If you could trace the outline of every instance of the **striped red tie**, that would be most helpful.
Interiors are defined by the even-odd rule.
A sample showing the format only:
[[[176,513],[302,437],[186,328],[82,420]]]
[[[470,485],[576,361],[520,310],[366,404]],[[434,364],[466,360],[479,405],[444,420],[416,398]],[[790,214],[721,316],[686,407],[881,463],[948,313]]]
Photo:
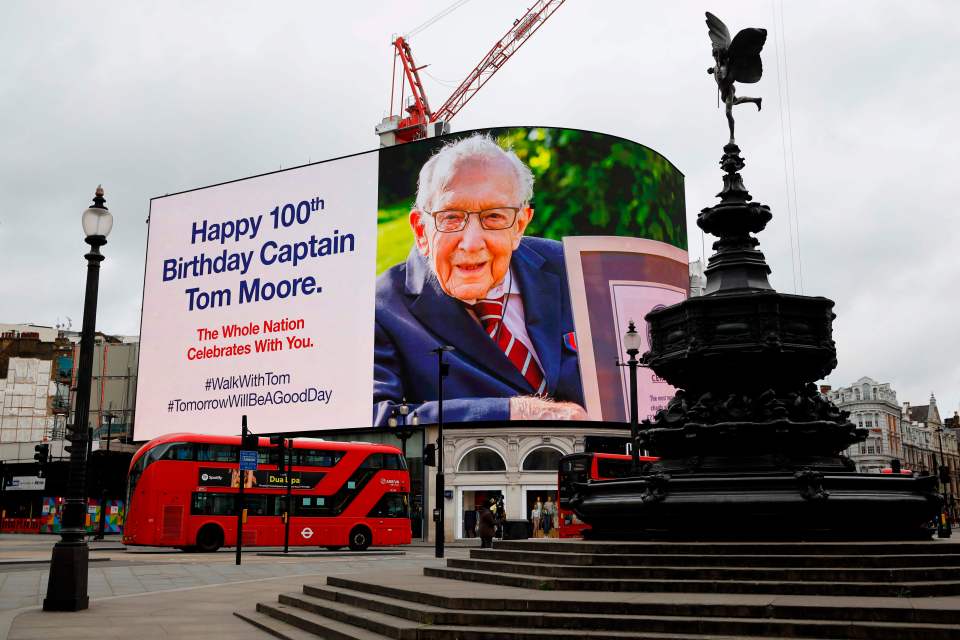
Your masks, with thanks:
[[[520,341],[516,339],[503,322],[503,297],[495,299],[479,299],[474,306],[474,310],[488,335],[495,340],[498,346],[517,369],[536,393],[541,394],[545,390],[546,382],[540,368],[529,349]]]

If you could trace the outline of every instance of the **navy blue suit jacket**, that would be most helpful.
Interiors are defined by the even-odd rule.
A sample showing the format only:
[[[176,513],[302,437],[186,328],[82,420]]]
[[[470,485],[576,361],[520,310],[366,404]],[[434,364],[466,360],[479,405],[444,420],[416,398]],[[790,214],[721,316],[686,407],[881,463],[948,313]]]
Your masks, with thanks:
[[[433,349],[446,344],[456,349],[443,355],[450,366],[449,376],[444,381],[444,421],[509,420],[509,398],[534,393],[526,381],[460,301],[446,294],[424,258],[413,248],[405,263],[392,267],[378,278],[376,288],[373,425],[385,425],[394,407],[405,397],[423,424],[437,422],[438,361]],[[527,331],[543,367],[546,380],[545,395],[558,400],[584,404],[575,341],[563,339],[574,330],[561,243],[539,238],[523,238],[511,257],[511,268],[522,295]]]

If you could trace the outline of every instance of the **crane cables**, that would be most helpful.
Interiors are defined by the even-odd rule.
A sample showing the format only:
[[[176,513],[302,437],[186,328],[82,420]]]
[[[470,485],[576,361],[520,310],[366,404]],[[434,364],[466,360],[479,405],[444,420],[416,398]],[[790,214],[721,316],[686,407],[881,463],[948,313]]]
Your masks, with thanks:
[[[404,40],[409,40],[409,38],[421,32],[439,21],[470,1],[471,0],[457,0],[435,15],[406,33],[402,35]],[[393,110],[395,91],[396,69],[396,63],[397,53],[395,49],[394,54],[392,75],[390,105],[390,115],[393,116]],[[401,72],[400,106],[399,110],[402,114],[405,89],[405,75]],[[445,83],[426,72],[428,76],[444,85]],[[455,82],[447,86],[456,86]]]
[[[470,1],[471,0],[456,0],[456,1],[423,23],[419,25],[404,35],[404,39],[408,39],[413,36],[434,24]]]
[[[790,105],[789,78],[785,37],[785,28],[783,16],[783,1],[779,1],[779,13],[777,9],[777,0],[771,0],[771,9],[773,14],[774,40],[777,68],[777,84],[779,103],[779,115],[781,134],[781,145],[783,158],[785,194],[787,208],[794,293],[803,294],[804,289],[800,239],[799,208],[795,158]],[[781,48],[783,53],[781,66]]]

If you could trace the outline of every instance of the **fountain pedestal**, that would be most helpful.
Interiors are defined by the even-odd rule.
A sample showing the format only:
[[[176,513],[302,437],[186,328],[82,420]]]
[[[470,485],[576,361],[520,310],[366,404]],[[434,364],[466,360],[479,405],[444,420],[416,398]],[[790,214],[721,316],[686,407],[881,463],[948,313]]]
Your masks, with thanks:
[[[745,166],[738,147],[727,143],[720,163],[725,175],[719,204],[703,209],[696,222],[703,230],[718,237],[707,270],[706,294],[647,314],[651,343],[643,361],[659,376],[680,390],[667,407],[641,426],[639,446],[661,459],[632,478],[579,484],[571,504],[580,519],[591,525],[591,538],[759,538],[904,539],[930,537],[928,525],[941,509],[935,478],[858,473],[842,452],[868,435],[849,421],[848,415],[820,394],[814,384],[836,368],[836,348],[832,338],[833,302],[825,298],[785,294],[774,291],[766,277],[771,273],[755,237],[772,217],[768,207],[752,201],[739,172]]]

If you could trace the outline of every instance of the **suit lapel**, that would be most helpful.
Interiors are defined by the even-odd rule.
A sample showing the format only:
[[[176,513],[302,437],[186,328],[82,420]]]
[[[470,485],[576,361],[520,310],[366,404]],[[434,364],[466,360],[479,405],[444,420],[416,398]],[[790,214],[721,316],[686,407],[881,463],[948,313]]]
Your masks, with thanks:
[[[410,308],[411,313],[430,331],[442,339],[444,343],[454,347],[459,354],[488,370],[499,379],[523,392],[528,390],[529,386],[519,372],[484,331],[482,327],[470,314],[461,302],[445,293],[423,259],[413,251],[407,261],[407,273],[406,286],[408,295],[415,296]]]
[[[547,384],[545,390],[549,396],[555,392],[559,380],[561,352],[560,321],[561,313],[561,278],[556,274],[543,269],[544,258],[522,246],[513,254],[512,265],[513,273],[519,283],[523,300],[527,331],[537,355],[543,366],[543,371]]]

